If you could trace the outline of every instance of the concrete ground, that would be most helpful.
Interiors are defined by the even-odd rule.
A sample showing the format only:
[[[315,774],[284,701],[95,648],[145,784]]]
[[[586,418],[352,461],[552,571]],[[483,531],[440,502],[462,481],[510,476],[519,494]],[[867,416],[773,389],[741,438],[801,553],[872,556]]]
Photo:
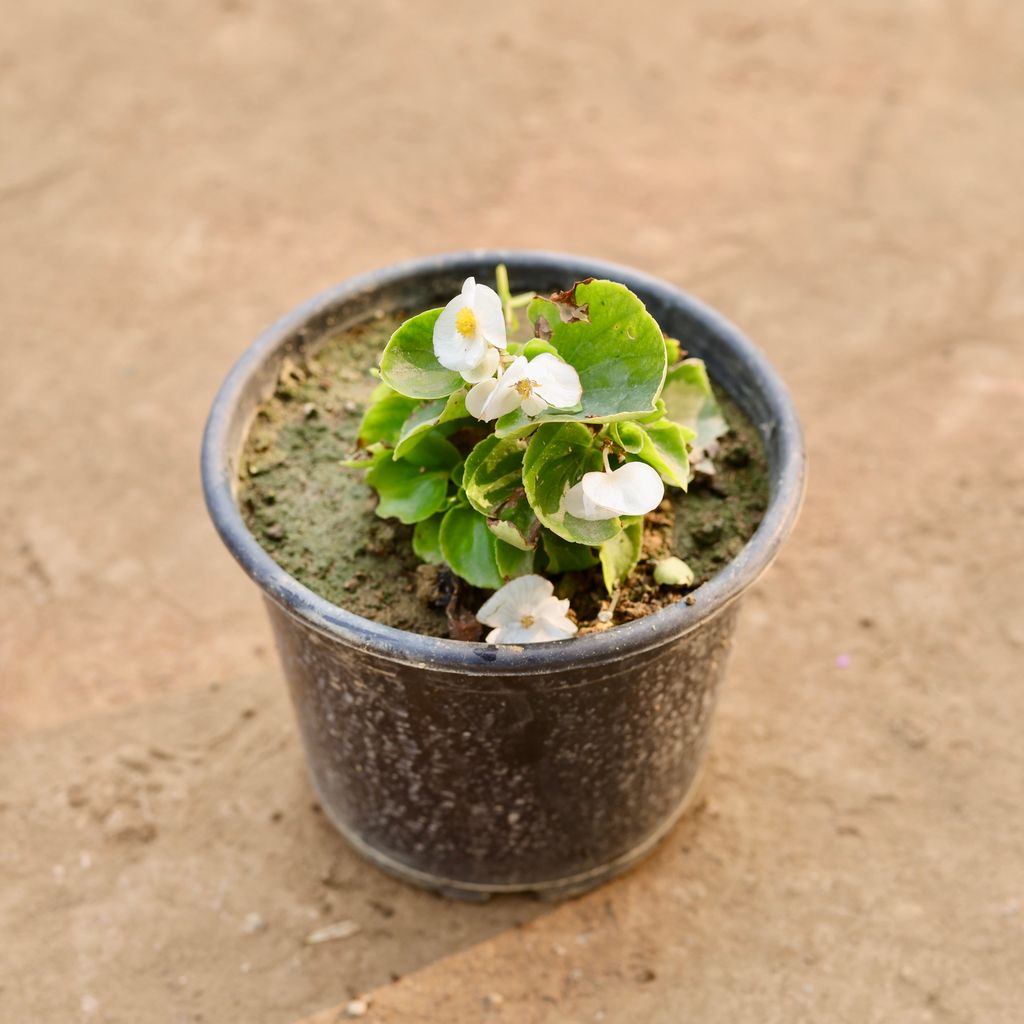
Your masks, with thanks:
[[[603,4],[217,1],[168,4],[47,0],[9,7],[0,44],[0,309],[0,522],[0,1017],[3,1021],[332,1023],[363,993],[370,1021],[921,1022],[1015,1022],[1024,967],[1023,688],[1024,332],[1024,6],[994,0]],[[355,859],[314,810],[260,602],[207,525],[197,486],[197,443],[208,403],[225,370],[262,326],[315,291],[355,273],[419,254],[484,245],[568,250],[635,265],[690,289],[749,330],[789,382],[806,422],[812,477],[802,522],[782,558],[746,603],[701,806],[638,871],[560,908],[519,900],[453,906],[389,881]],[[309,943],[325,924],[349,937]]]

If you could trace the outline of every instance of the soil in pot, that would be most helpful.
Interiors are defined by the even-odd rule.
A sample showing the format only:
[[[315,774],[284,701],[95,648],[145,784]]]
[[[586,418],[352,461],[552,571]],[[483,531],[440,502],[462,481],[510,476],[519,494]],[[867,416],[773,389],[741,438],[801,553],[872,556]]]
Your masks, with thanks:
[[[410,544],[412,528],[374,515],[375,497],[360,472],[338,465],[354,448],[358,426],[375,382],[369,371],[404,314],[388,314],[328,338],[313,351],[283,361],[275,393],[260,405],[249,431],[240,465],[239,499],[243,517],[256,539],[284,570],[325,599],[374,621],[426,635],[478,639],[474,614],[488,594],[466,587],[441,568],[421,565]],[[643,558],[611,607],[598,569],[564,575],[556,584],[560,596],[571,596],[582,632],[604,629],[648,614],[676,601],[697,599],[690,592],[709,579],[737,553],[757,528],[768,502],[767,464],[757,431],[720,389],[717,396],[731,429],[721,442],[714,477],[697,476],[686,493],[671,489],[660,507],[646,517]],[[695,571],[694,585],[687,589],[659,586],[653,579],[654,561],[672,555],[682,558]]]

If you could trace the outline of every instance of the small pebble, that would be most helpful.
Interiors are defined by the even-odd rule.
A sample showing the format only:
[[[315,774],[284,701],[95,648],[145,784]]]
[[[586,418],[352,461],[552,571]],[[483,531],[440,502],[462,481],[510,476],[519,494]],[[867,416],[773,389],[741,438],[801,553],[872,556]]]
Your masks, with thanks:
[[[317,944],[351,937],[360,931],[360,926],[353,920],[342,920],[315,930],[308,935],[305,940],[307,944]]]
[[[243,934],[253,934],[266,928],[266,923],[262,915],[256,912],[250,912],[245,918],[242,928]]]
[[[369,1002],[361,998],[350,1000],[345,1008],[344,1013],[347,1018],[359,1018],[364,1016],[367,1012],[369,1008]]]

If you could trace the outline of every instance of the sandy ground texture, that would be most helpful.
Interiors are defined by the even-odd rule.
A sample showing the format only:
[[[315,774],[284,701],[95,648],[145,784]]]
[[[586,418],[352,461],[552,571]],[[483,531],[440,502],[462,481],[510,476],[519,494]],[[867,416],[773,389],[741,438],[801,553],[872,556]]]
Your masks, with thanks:
[[[366,1020],[709,1022],[1015,1022],[1024,960],[1023,526],[1024,252],[1024,6],[992,0],[601,4],[291,3],[275,0],[83,5],[51,0],[9,8],[0,44],[0,309],[0,679],[0,1021],[293,1022],[332,1006],[315,1020],[333,1024],[357,990],[371,994]],[[525,902],[453,907],[401,887],[360,866],[314,814],[259,599],[207,526],[197,487],[196,445],[210,397],[226,368],[261,327],[315,291],[351,274],[421,253],[487,245],[557,248],[630,263],[687,287],[746,327],[789,381],[806,423],[812,475],[803,520],[782,558],[746,604],[714,744],[704,803],[648,864],[615,884],[554,911]],[[310,946],[309,932],[348,920],[359,932]]]

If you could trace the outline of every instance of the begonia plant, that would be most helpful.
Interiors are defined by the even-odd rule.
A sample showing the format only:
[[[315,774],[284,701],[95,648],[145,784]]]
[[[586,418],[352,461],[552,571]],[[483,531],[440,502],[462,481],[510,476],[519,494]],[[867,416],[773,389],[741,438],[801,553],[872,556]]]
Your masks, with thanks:
[[[727,429],[702,360],[690,358],[661,329],[637,295],[615,281],[589,279],[550,295],[511,295],[504,266],[496,268],[497,291],[469,277],[447,305],[412,316],[395,331],[380,357],[379,382],[358,430],[359,452],[345,464],[367,470],[366,479],[379,498],[375,514],[413,525],[412,548],[423,562],[443,563],[470,586],[496,591],[477,612],[478,621],[492,627],[487,642],[519,644],[567,638],[577,631],[566,599],[556,597],[552,581],[562,574],[600,566],[604,584],[611,595],[631,573],[641,557],[644,517],[662,502],[667,487],[685,491],[695,471],[712,474],[716,441]],[[688,567],[680,563],[660,575],[671,584],[686,584]],[[520,330],[517,311],[525,309],[531,330]]]

